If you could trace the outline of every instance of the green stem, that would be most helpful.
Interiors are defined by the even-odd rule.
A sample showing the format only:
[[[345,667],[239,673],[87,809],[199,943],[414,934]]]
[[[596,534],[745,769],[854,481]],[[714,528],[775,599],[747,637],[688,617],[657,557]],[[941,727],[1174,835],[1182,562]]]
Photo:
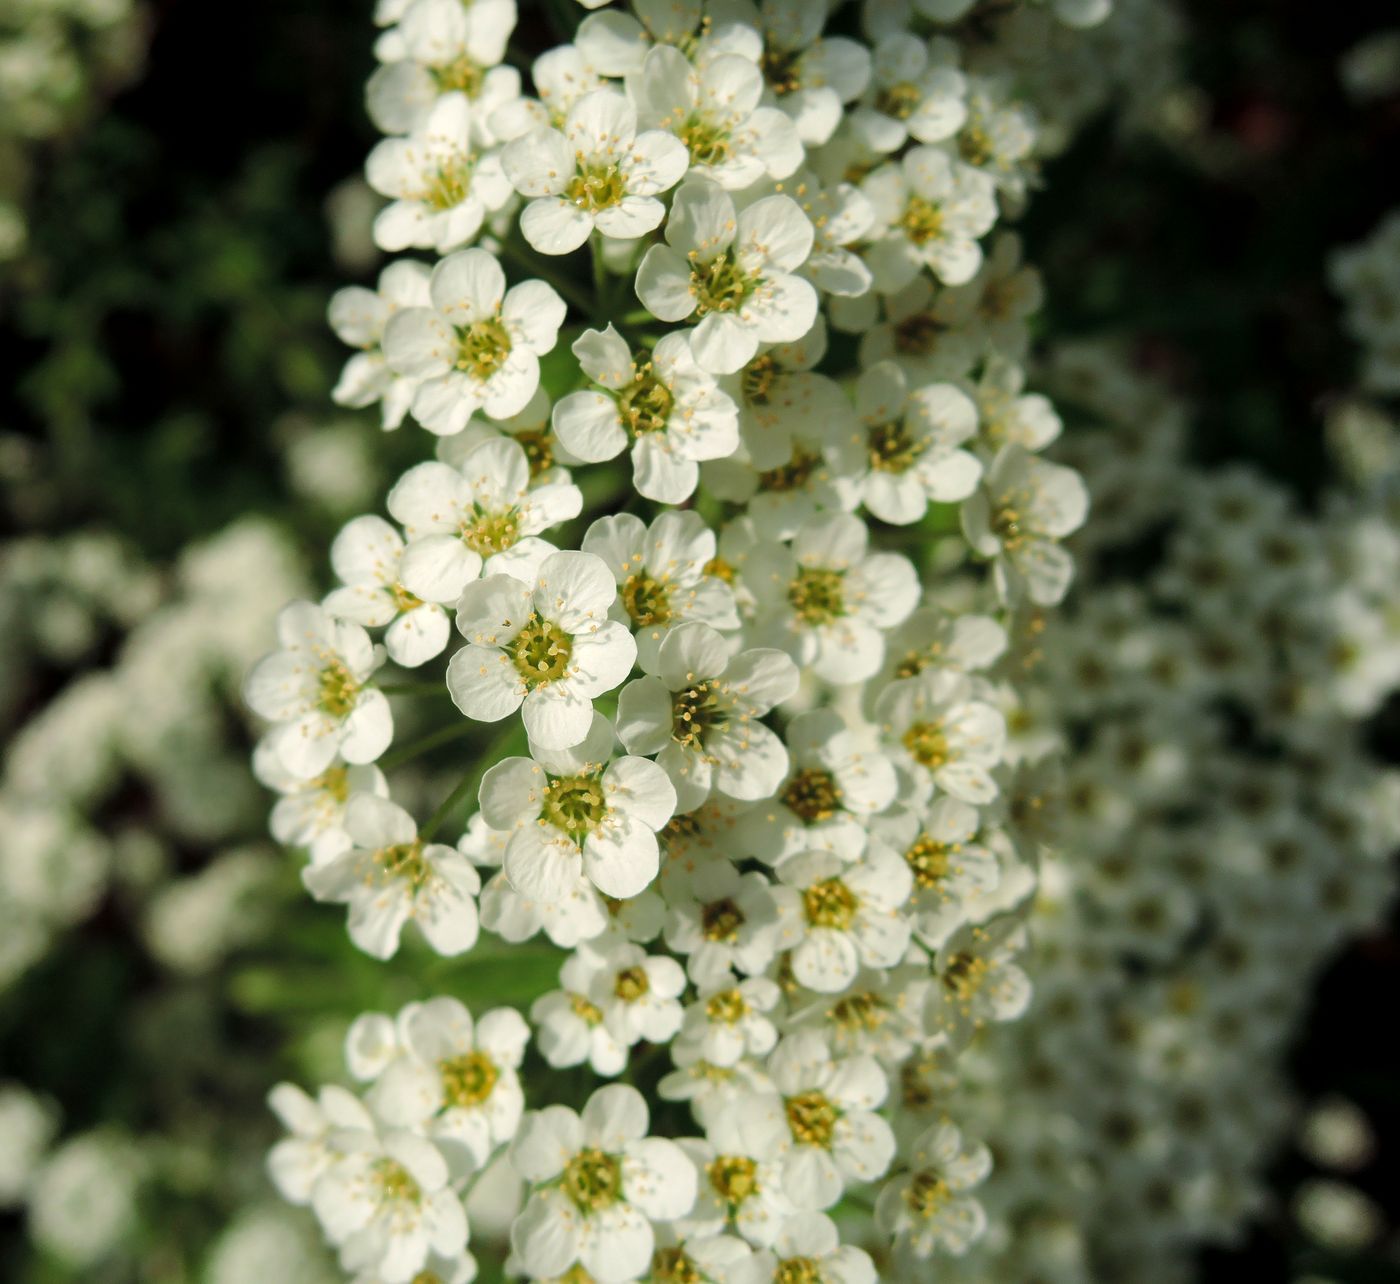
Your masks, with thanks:
[[[573,281],[540,263],[538,259],[508,239],[501,246],[501,256],[526,272],[546,282],[578,311],[590,318],[596,313],[597,301],[587,296]]]
[[[463,778],[420,830],[420,838],[424,841],[429,841],[440,826],[462,802],[476,793],[487,770],[498,761],[505,757],[510,749],[523,735],[523,726],[513,717],[508,726],[481,753],[475,765]]]
[[[382,684],[377,687],[385,696],[416,695],[430,695],[445,696],[449,694],[443,682],[434,682],[420,681]]]
[[[476,730],[476,724],[468,720],[444,727],[426,735],[383,758],[379,764],[381,768],[386,770],[394,768],[443,744],[468,736]]]

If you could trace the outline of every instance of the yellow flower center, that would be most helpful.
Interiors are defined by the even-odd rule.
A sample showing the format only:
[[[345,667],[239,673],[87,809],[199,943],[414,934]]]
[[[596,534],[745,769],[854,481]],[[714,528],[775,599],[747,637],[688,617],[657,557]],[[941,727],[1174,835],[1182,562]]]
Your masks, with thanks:
[[[409,883],[412,888],[420,888],[432,878],[431,867],[422,854],[422,844],[419,839],[412,842],[379,849],[374,853],[374,859],[384,882],[400,881]]]
[[[562,678],[566,672],[572,652],[572,640],[558,625],[541,619],[538,615],[532,615],[531,619],[515,638],[511,648],[513,662],[526,687],[532,690],[545,684]]]
[[[665,581],[655,579],[645,572],[640,572],[629,577],[624,584],[620,594],[624,607],[635,625],[643,627],[667,623],[672,617],[669,595],[669,586]]]
[[[706,1175],[712,1187],[719,1196],[732,1206],[741,1204],[758,1189],[757,1164],[753,1159],[742,1156],[719,1156],[706,1167]]]
[[[939,885],[949,874],[951,850],[949,845],[936,841],[923,833],[905,853],[905,859],[912,872],[917,885],[924,888],[931,888]]]
[[[697,300],[696,316],[702,318],[714,312],[733,312],[738,310],[753,290],[755,283],[731,257],[728,252],[722,252],[707,264],[692,261],[691,288]]]
[[[520,520],[517,510],[512,508],[503,512],[490,513],[474,504],[472,516],[462,522],[459,528],[459,536],[467,547],[484,558],[492,556],[513,547],[520,539]]]
[[[721,685],[717,680],[706,680],[686,688],[672,696],[673,724],[673,738],[680,743],[688,746],[701,745],[708,731],[728,724],[729,712],[719,704]]]
[[[618,393],[618,409],[622,423],[636,439],[666,429],[674,404],[674,397],[669,386],[658,377],[651,361],[639,354],[634,364],[636,375],[632,383]]]
[[[607,805],[599,779],[591,774],[554,778],[546,787],[546,795],[541,815],[543,820],[565,834],[576,843],[580,843],[600,824],[607,814]]]
[[[584,211],[595,212],[619,204],[627,194],[624,179],[616,164],[588,164],[571,180],[566,189],[566,198]]]
[[[949,759],[949,745],[941,722],[918,722],[911,725],[902,738],[902,743],[916,761],[930,770],[936,770],[946,765]]]
[[[728,131],[722,127],[709,122],[699,115],[691,115],[676,132],[679,138],[687,146],[693,165],[710,166],[722,164],[730,158],[733,150]]]
[[[806,768],[793,777],[782,794],[782,802],[804,822],[810,824],[829,820],[842,806],[840,789],[834,777],[828,772],[819,768]]]
[[[802,489],[812,477],[821,461],[820,456],[806,451],[795,445],[790,462],[759,474],[759,490],[763,492],[783,493]]]
[[[465,372],[482,381],[489,379],[505,364],[512,350],[512,339],[502,323],[498,318],[490,318],[457,328],[457,352],[454,364],[457,369]]]
[[[639,966],[624,968],[616,974],[614,985],[614,995],[625,1002],[634,1002],[646,995],[649,991],[649,981],[645,969]]]
[[[876,96],[875,107],[878,112],[902,121],[908,119],[919,105],[922,99],[922,93],[918,86],[909,81],[903,81],[882,90]]]
[[[724,898],[702,906],[701,921],[702,932],[706,940],[714,942],[731,942],[736,939],[740,928],[746,920],[744,915],[732,899]]]
[[[771,354],[763,354],[752,361],[744,370],[741,380],[742,395],[747,403],[753,405],[766,405],[780,372],[776,361]]]
[[[813,1090],[785,1099],[786,1116],[792,1136],[798,1144],[829,1148],[833,1138],[835,1126],[841,1116],[841,1111],[820,1091]]]
[[[823,1284],[824,1278],[818,1263],[812,1259],[804,1257],[796,1257],[783,1260],[778,1265],[773,1277],[774,1284]]]
[[[946,1181],[934,1173],[926,1171],[916,1173],[902,1194],[906,1205],[915,1215],[927,1218],[935,1215],[950,1199],[952,1193]]]
[[[354,679],[345,663],[339,659],[333,659],[320,670],[318,678],[318,706],[322,711],[335,718],[344,718],[353,710],[359,690],[359,685]]]
[[[937,238],[942,232],[944,217],[941,207],[920,196],[910,196],[898,224],[914,244],[923,245]]]
[[[382,1204],[403,1203],[416,1205],[421,1201],[422,1191],[418,1184],[407,1170],[398,1162],[386,1157],[382,1157],[373,1162],[372,1171]]]
[[[442,1083],[444,1107],[470,1107],[484,1102],[490,1095],[499,1077],[499,1071],[493,1060],[482,1052],[474,1051],[439,1062]]]
[[[713,994],[706,1002],[706,1014],[711,1021],[724,1024],[734,1024],[741,1020],[750,1010],[742,994],[736,987]]]
[[[789,601],[801,619],[811,626],[822,626],[846,615],[843,587],[844,572],[825,568],[800,567],[788,590]]]
[[[562,1179],[563,1189],[578,1210],[585,1215],[605,1209],[617,1202],[621,1195],[622,1179],[621,1165],[616,1158],[595,1148],[587,1148],[575,1155],[566,1165]]]
[[[442,211],[453,208],[468,198],[474,163],[474,157],[465,156],[456,158],[444,165],[429,178],[426,189],[421,197],[422,201],[437,210]]]
[[[897,474],[907,471],[927,450],[928,442],[911,434],[904,421],[900,419],[869,427],[867,434],[869,461],[872,469]]]
[[[849,930],[860,904],[855,895],[840,878],[830,878],[814,884],[805,889],[803,896],[804,913],[810,926],[841,931]]]

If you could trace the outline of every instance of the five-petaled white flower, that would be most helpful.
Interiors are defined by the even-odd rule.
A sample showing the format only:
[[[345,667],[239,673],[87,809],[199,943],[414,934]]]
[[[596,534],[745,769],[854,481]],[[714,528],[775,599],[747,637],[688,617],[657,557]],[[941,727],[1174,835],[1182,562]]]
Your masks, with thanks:
[[[505,171],[516,190],[532,199],[519,216],[521,231],[532,247],[544,254],[566,254],[581,247],[595,228],[605,236],[631,240],[655,230],[666,214],[658,195],[674,186],[685,174],[690,160],[683,142],[664,130],[655,129],[637,133],[637,111],[622,94],[603,88],[584,95],[570,106],[562,132],[551,128],[538,129],[508,144],[501,156]]]
[[[466,96],[454,93],[441,97],[410,136],[383,139],[369,155],[366,166],[367,182],[379,193],[393,199],[374,219],[374,240],[380,248],[393,253],[409,248],[432,249],[444,254],[474,240],[487,214],[502,209],[513,193],[497,156],[481,153],[473,144],[473,111]]]
[[[593,714],[590,731],[575,748],[549,750],[531,742],[532,758],[516,757],[499,762],[485,774],[480,793],[482,813],[493,828],[512,832],[505,851],[504,871],[515,889],[530,899],[549,903],[561,900],[571,892],[581,870],[605,895],[621,898],[637,895],[652,881],[660,864],[656,834],[669,820],[675,808],[675,792],[663,769],[646,759],[629,755],[612,760],[615,737],[610,723],[600,714]]]
[[[699,367],[684,334],[663,335],[651,352],[634,354],[610,323],[604,331],[588,330],[572,346],[583,370],[600,387],[572,393],[560,399],[553,412],[553,428],[563,446],[581,461],[598,462],[615,457],[630,444],[634,483],[641,495],[661,503],[681,503],[692,495],[699,477],[698,461],[728,457],[738,445],[737,408],[712,375]]]
[[[799,682],[798,668],[783,650],[755,648],[735,655],[717,631],[699,622],[676,627],[660,646],[654,673],[627,684],[618,700],[618,734],[631,751],[654,756],[676,787],[679,811],[690,812],[704,802],[713,788],[731,798],[748,801],[770,797],[788,771],[788,754],[781,739],[759,719],[796,692]]]
[[[879,1194],[876,1205],[876,1222],[896,1240],[897,1251],[905,1250],[916,1259],[928,1259],[940,1245],[960,1257],[981,1233],[987,1220],[981,1204],[966,1192],[983,1182],[992,1169],[992,1158],[985,1144],[965,1141],[958,1127],[945,1119],[923,1133],[915,1140],[909,1159],[909,1170],[890,1180]]]
[[[629,1085],[609,1085],[593,1093],[580,1115],[562,1105],[527,1114],[510,1149],[511,1164],[533,1187],[525,1207],[511,1228],[511,1245],[522,1268],[536,1279],[561,1276],[576,1262],[601,1284],[620,1284],[646,1272],[656,1243],[653,1222],[671,1221],[692,1211],[698,1180],[693,1164],[673,1141],[648,1136],[649,1114],[644,1097]]]
[[[760,343],[787,343],[803,339],[811,329],[817,313],[817,294],[809,282],[794,274],[807,259],[815,239],[811,223],[795,202],[782,194],[761,198],[737,213],[732,196],[711,181],[690,177],[677,191],[665,230],[666,244],[650,247],[637,273],[637,292],[643,303],[662,321],[677,323],[693,316],[697,322],[689,340],[698,365],[718,375],[738,371],[754,357]]]
[[[481,441],[465,455],[457,467],[431,460],[406,471],[388,494],[387,509],[403,526],[408,538],[401,566],[403,588],[431,602],[455,603],[465,587],[480,576],[504,573],[531,580],[543,560],[557,549],[538,533],[578,515],[583,501],[579,488],[564,480],[533,481],[525,448],[508,436]]]
[[[457,1175],[483,1169],[497,1148],[514,1137],[523,1111],[524,1098],[517,1074],[530,1033],[524,1019],[512,1008],[494,1008],[475,1020],[469,1010],[456,998],[442,996],[406,1008],[397,1022],[404,1054],[394,1058],[378,1079],[371,1098],[378,1115],[394,1125],[419,1129],[437,1144]]]
[[[403,583],[404,542],[398,531],[381,518],[369,515],[354,519],[341,529],[331,547],[331,564],[344,587],[332,591],[323,602],[327,612],[370,628],[388,625],[384,640],[389,657],[402,667],[417,667],[439,654],[447,645],[451,625],[442,606],[413,594]]]
[[[509,417],[525,407],[539,384],[539,357],[553,348],[567,308],[551,286],[537,280],[524,281],[507,290],[504,272],[496,258],[482,249],[467,249],[447,256],[434,268],[430,283],[431,306],[400,309],[387,322],[381,343],[388,363],[395,372],[420,381],[411,406],[416,419],[431,431],[448,435],[460,431],[478,408],[497,418]]]
[[[526,730],[534,744],[547,749],[566,749],[582,743],[593,722],[593,698],[619,685],[633,668],[637,647],[627,627],[607,616],[617,594],[615,580],[602,560],[586,552],[561,551],[544,559],[533,586],[507,575],[493,575],[467,585],[457,605],[456,626],[469,643],[448,662],[447,685],[455,703],[468,717],[487,722],[498,721],[521,709]]]
[[[361,625],[334,617],[322,607],[308,602],[294,602],[282,610],[276,623],[280,649],[261,659],[247,676],[243,695],[252,711],[276,724],[265,738],[284,766],[295,776],[310,780],[326,770],[338,754],[349,764],[371,763],[383,753],[392,739],[392,718],[386,696],[367,682],[382,660]]]
[[[901,554],[868,552],[869,530],[858,517],[841,513],[822,513],[801,525],[789,546],[775,543],[762,544],[750,553],[742,577],[756,599],[755,640],[787,650],[802,668],[810,666],[818,676],[832,683],[857,683],[877,673],[884,659],[884,631],[901,623],[913,611],[919,596],[918,578],[910,561]]]
[[[335,1138],[340,1153],[313,1189],[312,1206],[330,1241],[340,1249],[340,1265],[347,1271],[373,1270],[385,1284],[408,1284],[422,1271],[432,1252],[453,1259],[465,1250],[469,1227],[461,1200],[449,1184],[449,1167],[437,1148],[428,1140],[408,1130],[363,1128],[343,1131]]]
[[[349,904],[348,931],[353,942],[371,956],[385,960],[397,952],[403,927],[412,919],[435,952],[450,956],[466,952],[477,940],[479,928],[475,897],[480,889],[480,877],[470,862],[453,847],[422,840],[411,816],[401,807],[377,795],[361,794],[349,800],[344,825],[353,846],[324,863],[305,868],[302,880],[317,900]]]
[[[656,672],[661,648],[673,630],[690,621],[706,624],[717,630],[733,631],[741,625],[731,587],[708,571],[716,555],[716,536],[695,512],[663,511],[648,528],[639,518],[627,513],[599,519],[592,524],[582,540],[582,549],[602,558],[614,575],[620,592],[612,613],[634,630],[638,648],[638,663],[647,672]]]
[[[929,502],[945,503],[963,500],[972,494],[982,474],[982,465],[973,453],[957,448],[977,432],[977,410],[967,394],[950,383],[933,383],[911,389],[899,365],[887,360],[871,367],[862,374],[855,388],[856,406],[862,429],[858,443],[866,452],[869,469],[862,482],[863,502],[871,514],[893,525],[908,525],[923,518]]]

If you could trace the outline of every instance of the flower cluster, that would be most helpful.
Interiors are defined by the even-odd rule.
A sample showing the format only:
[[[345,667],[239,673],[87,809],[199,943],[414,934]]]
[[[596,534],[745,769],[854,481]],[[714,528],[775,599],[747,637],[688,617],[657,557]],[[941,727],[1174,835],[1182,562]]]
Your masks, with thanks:
[[[1359,383],[1364,391],[1390,397],[1400,393],[1400,211],[1394,211],[1361,243],[1335,251],[1329,264],[1330,283],[1346,303],[1345,327],[1363,351]]]
[[[1020,1016],[1030,988],[1018,962],[1035,875],[1034,841],[1014,802],[1018,659],[1027,628],[1066,595],[1074,565],[1062,546],[1088,509],[1078,473],[1043,456],[1062,424],[1022,369],[1040,285],[1003,222],[1022,207],[1035,176],[1040,117],[1017,93],[1011,58],[967,37],[965,5],[863,6],[866,41],[829,31],[823,5],[647,2],[592,13],[530,68],[531,95],[504,59],[516,13],[510,0],[384,2],[368,110],[383,132],[367,177],[389,201],[374,230],[383,250],[425,249],[334,299],[331,323],[353,347],[336,399],[427,428],[435,457],[412,466],[389,491],[385,511],[346,524],[331,553],[339,587],[282,612],[277,649],[250,672],[245,698],[270,725],[256,755],[260,777],[279,792],[273,832],[309,853],[303,881],[316,899],[346,904],[351,940],[378,959],[397,954],[410,923],[436,954],[466,956],[488,934],[530,958],[558,951],[557,987],[478,1017],[450,996],[357,1021],[346,1050],[363,1092],[278,1090],[275,1104],[295,1136],[272,1159],[284,1193],[311,1206],[346,1270],[389,1284],[470,1277],[468,1210],[503,1188],[521,1195],[508,1226],[508,1273],[532,1279],[864,1279],[925,1271],[932,1252],[964,1253],[981,1232],[988,1150],[949,1117],[910,1127],[901,1084],[922,1057],[951,1066],[982,1028]],[[497,724],[458,790],[421,826],[383,769],[404,692],[448,695],[468,735]],[[883,1238],[872,1258],[832,1218],[854,1198],[868,1201]],[[633,1080],[564,1102],[578,1069]],[[455,846],[437,835],[473,794],[479,806]],[[1087,24],[1108,5],[1055,3],[1060,19]]]
[[[1391,855],[1400,841],[1400,778],[1370,757],[1364,721],[1400,688],[1397,471],[1329,494],[1319,515],[1305,516],[1279,485],[1244,467],[1208,472],[1186,462],[1180,449],[1183,408],[1111,345],[1062,344],[1046,377],[1061,402],[1102,425],[1064,443],[1082,465],[1097,508],[1079,548],[1083,590],[1024,656],[1033,676],[1013,751],[1023,763],[1019,806],[1046,819],[1040,900],[1028,926],[1036,937],[1035,995],[1025,1017],[972,1049],[958,1079],[932,1057],[907,1081],[907,1098],[927,1121],[951,1114],[988,1141],[998,1165],[979,1194],[992,1226],[952,1280],[1021,1280],[1048,1268],[1061,1280],[1189,1280],[1201,1246],[1232,1244],[1268,1198],[1267,1167],[1290,1129],[1294,1107],[1284,1062],[1321,970],[1345,942],[1379,923],[1397,888]],[[1158,565],[1128,580],[1113,569],[1165,521],[1171,532]],[[1072,742],[1058,785],[1041,766]]]

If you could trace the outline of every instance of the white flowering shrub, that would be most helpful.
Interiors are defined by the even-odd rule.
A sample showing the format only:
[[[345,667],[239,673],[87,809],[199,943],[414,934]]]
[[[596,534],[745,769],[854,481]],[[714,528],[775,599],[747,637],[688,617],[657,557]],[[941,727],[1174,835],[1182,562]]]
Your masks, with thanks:
[[[574,38],[520,67],[506,60],[518,19],[512,0],[383,3],[368,109],[386,135],[368,159],[368,181],[390,199],[373,228],[384,251],[427,250],[336,296],[330,319],[355,353],[335,390],[342,405],[381,407],[384,427],[418,424],[424,457],[388,490],[383,510],[350,521],[331,550],[339,588],[288,607],[244,694],[269,725],[254,762],[278,794],[273,832],[309,852],[302,880],[315,899],[347,905],[350,940],[378,960],[426,947],[484,980],[457,988],[449,965],[434,996],[355,1021],[345,1051],[361,1090],[277,1088],[273,1102],[291,1134],[272,1154],[272,1175],[288,1200],[310,1205],[345,1269],[365,1281],[470,1280],[482,1255],[523,1279],[802,1279],[920,1278],[932,1254],[964,1254],[982,1233],[989,1150],[952,1117],[913,1124],[900,1084],[923,1057],[953,1063],[984,1027],[1021,1017],[1031,993],[1021,959],[1035,878],[1035,841],[1014,808],[1017,757],[1007,726],[1023,709],[1016,659],[1028,621],[1062,601],[1074,572],[1062,542],[1085,521],[1087,495],[1076,471],[1041,457],[1061,423],[1022,369],[1039,283],[1004,223],[1027,202],[1041,130],[1036,110],[1015,92],[1015,54],[951,25],[932,37],[915,30],[965,13],[795,3],[642,4],[569,15]],[[454,739],[461,784],[426,818],[392,768]],[[549,974],[517,1007],[499,1006],[473,952]],[[435,693],[456,709],[438,729],[396,747],[396,723]],[[1056,17],[1087,26],[1109,6],[1060,4]],[[860,1208],[881,1234],[862,1248],[845,1223]]]

